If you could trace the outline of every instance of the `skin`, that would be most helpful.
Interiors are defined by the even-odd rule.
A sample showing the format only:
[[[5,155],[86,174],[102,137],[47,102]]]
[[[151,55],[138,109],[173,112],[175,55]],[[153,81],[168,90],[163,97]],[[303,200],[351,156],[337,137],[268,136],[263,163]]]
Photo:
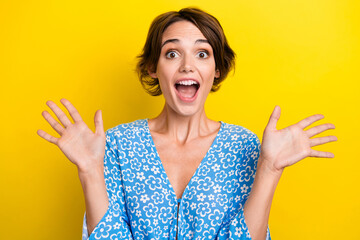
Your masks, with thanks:
[[[159,79],[161,88],[165,98],[165,104],[161,113],[155,118],[149,120],[149,127],[158,152],[165,169],[176,195],[180,197],[191,177],[197,168],[220,128],[220,123],[207,118],[204,109],[204,105],[215,77],[219,77],[219,73],[216,69],[212,49],[208,43],[196,41],[205,38],[199,30],[191,23],[184,21],[180,21],[169,26],[163,34],[163,43],[170,39],[175,39],[163,46],[156,71],[148,74]],[[313,150],[313,146],[325,144],[337,140],[336,136],[314,137],[325,131],[336,127],[332,124],[323,124],[303,130],[324,117],[320,114],[310,116],[286,128],[279,130],[275,127],[280,117],[280,106],[275,106],[274,110],[264,131],[257,171],[249,197],[244,207],[245,220],[250,232],[252,239],[265,239],[272,199],[277,185],[285,168],[294,164],[307,157],[319,157],[330,158],[334,157],[333,153]],[[90,234],[107,210],[108,202],[103,172],[103,161],[105,145],[105,138],[101,110],[95,112],[95,133],[91,131],[83,121],[74,106],[67,99],[61,99],[61,103],[65,106],[74,122],[73,124],[54,102],[48,100],[48,105],[60,121],[55,120],[47,111],[42,112],[44,117],[60,136],[58,139],[42,130],[38,130],[38,135],[48,141],[58,146],[63,153],[77,166],[80,180],[84,191],[88,228]],[[174,84],[176,80],[183,77],[195,78],[201,83],[197,99],[190,103],[181,101],[175,92]]]
[[[183,192],[192,176],[196,170],[216,136],[220,128],[220,123],[207,118],[205,112],[204,107],[206,99],[212,87],[214,78],[219,76],[219,71],[216,70],[212,47],[200,31],[192,23],[185,21],[182,21],[171,24],[164,32],[162,42],[163,45],[157,67],[156,72],[148,72],[154,78],[158,78],[165,100],[165,105],[160,115],[153,119],[149,119],[149,126],[155,145],[168,177],[177,197],[181,198]],[[190,103],[182,101],[176,94],[176,90],[174,86],[175,82],[183,78],[192,78],[197,80],[200,84],[198,91],[198,95],[195,101]]]

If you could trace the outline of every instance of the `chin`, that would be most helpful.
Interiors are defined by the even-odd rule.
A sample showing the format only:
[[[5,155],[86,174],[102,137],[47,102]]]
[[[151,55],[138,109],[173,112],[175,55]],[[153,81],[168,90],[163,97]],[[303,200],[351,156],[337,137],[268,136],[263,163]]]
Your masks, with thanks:
[[[198,106],[191,105],[193,106],[178,106],[175,111],[175,109],[173,110],[177,113],[176,114],[181,116],[184,117],[190,117],[200,113],[203,108],[199,108]]]

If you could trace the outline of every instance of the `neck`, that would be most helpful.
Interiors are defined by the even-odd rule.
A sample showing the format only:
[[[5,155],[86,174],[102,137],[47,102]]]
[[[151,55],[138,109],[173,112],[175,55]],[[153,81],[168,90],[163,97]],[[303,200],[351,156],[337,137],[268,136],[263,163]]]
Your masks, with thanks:
[[[189,116],[180,115],[175,112],[169,107],[165,103],[165,105],[161,113],[156,118],[149,120],[149,127],[151,131],[160,134],[165,135],[169,138],[178,143],[183,144],[200,137],[209,135],[211,133],[215,130],[219,128],[219,123],[212,120],[208,119],[203,108],[198,112],[193,115]]]

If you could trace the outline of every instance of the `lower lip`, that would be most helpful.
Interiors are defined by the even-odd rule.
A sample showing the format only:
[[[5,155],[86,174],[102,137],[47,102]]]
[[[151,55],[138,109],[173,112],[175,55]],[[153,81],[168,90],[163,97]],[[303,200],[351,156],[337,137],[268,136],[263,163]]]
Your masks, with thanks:
[[[197,90],[195,95],[191,98],[185,98],[180,94],[176,88],[177,87],[174,87],[175,89],[176,94],[180,99],[181,100],[184,102],[190,103],[195,101],[198,95],[199,91],[200,88],[197,89],[199,90]]]

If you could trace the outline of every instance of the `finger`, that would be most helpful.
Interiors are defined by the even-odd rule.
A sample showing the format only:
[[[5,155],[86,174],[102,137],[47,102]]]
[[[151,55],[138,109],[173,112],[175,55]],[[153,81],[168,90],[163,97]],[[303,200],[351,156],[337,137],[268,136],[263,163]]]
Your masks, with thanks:
[[[62,135],[62,134],[64,130],[63,126],[56,121],[47,111],[44,111],[43,110],[42,115],[55,131],[60,135]]]
[[[266,127],[267,128],[274,130],[276,130],[276,126],[278,121],[280,117],[281,112],[281,108],[277,105],[276,105],[271,115],[268,123]]]
[[[38,135],[49,142],[57,145],[58,138],[52,136],[44,131],[40,129],[37,132]]]
[[[321,137],[310,139],[310,145],[311,147],[323,144],[330,142],[337,141],[337,137],[335,136],[328,136],[324,137]]]
[[[71,102],[64,98],[63,97],[60,101],[66,108],[68,111],[70,115],[74,121],[74,122],[78,122],[83,121],[79,113],[75,107],[71,104]]]
[[[322,119],[323,118],[325,117],[321,114],[315,114],[317,115],[313,115],[304,119],[300,121],[295,125],[297,125],[303,129],[315,122]]]
[[[305,132],[308,136],[310,138],[320,133],[330,129],[335,129],[335,126],[333,124],[327,123],[329,124],[324,124],[314,127],[311,128],[305,131]]]
[[[329,158],[334,158],[334,154],[330,152],[327,152],[319,151],[311,149],[310,156],[310,157],[314,157]]]
[[[53,102],[49,100],[46,103],[51,109],[55,114],[60,121],[63,125],[65,127],[66,127],[72,124],[71,122],[62,110]]]
[[[102,114],[101,110],[97,110],[95,114],[94,120],[95,124],[95,133],[99,135],[103,135],[104,133],[103,122],[102,118]]]

